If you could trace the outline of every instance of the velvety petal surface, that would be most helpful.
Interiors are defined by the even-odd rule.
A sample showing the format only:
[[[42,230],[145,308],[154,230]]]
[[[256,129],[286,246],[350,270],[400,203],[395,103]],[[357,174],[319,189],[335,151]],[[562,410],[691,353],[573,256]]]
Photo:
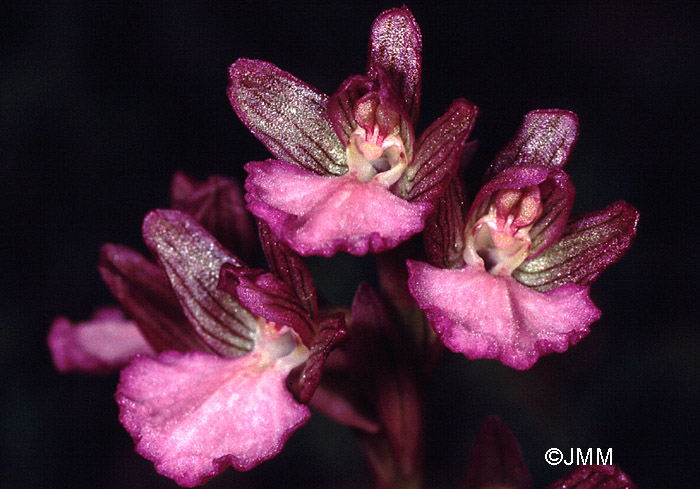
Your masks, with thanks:
[[[562,168],[566,163],[578,136],[578,118],[573,112],[557,109],[545,109],[530,112],[525,117],[515,137],[497,155],[486,172],[485,179],[489,179],[506,168],[519,165],[541,165],[553,168]]]
[[[374,19],[370,37],[368,64],[367,73],[371,75],[380,70],[384,70],[391,77],[393,84],[405,103],[414,125],[417,121],[420,101],[422,36],[418,25],[409,9],[404,7],[387,10]]]
[[[286,379],[290,371],[307,356],[294,350],[288,353],[285,349],[294,348],[293,338],[284,338],[286,332],[280,337],[257,343],[253,351],[243,356],[231,359],[197,352],[186,353],[166,352],[156,358],[140,357],[122,372],[116,398],[120,408],[120,420],[135,440],[138,453],[154,462],[158,472],[173,479],[181,485],[190,487],[201,484],[231,465],[238,470],[247,470],[277,454],[293,431],[303,424],[310,415],[309,409],[295,401],[286,387]]]
[[[189,215],[173,210],[157,210],[149,213],[143,221],[143,238],[165,271],[187,319],[207,345],[222,356],[238,356],[252,349],[256,319],[225,292],[218,290],[219,273],[222,264],[226,262],[242,265],[240,261],[221,245]]]
[[[431,204],[420,202],[410,203],[396,196],[374,181],[363,183],[350,176],[331,178],[318,176],[282,161],[269,160],[264,162],[252,162],[245,165],[249,175],[245,185],[249,210],[269,225],[273,232],[300,254],[330,256],[337,251],[346,251],[355,255],[380,252],[393,247],[423,229],[425,218],[433,208]]]
[[[290,162],[321,175],[339,175],[348,171],[345,162],[345,149],[336,135],[326,112],[327,96],[269,62],[240,58],[229,69],[230,82],[228,94],[232,107],[240,119],[276,158]]]
[[[105,308],[97,311],[92,320],[73,325],[66,317],[60,317],[53,322],[48,337],[48,345],[56,368],[62,373],[73,371],[88,373],[107,373],[114,372],[122,368],[137,354],[152,356],[156,353],[146,340],[135,323],[126,320],[117,308]]]
[[[495,277],[480,268],[469,266],[456,270],[438,269],[422,262],[409,261],[409,288],[443,343],[453,351],[465,354],[470,359],[490,358],[500,360],[503,364],[520,370],[530,368],[540,356],[553,352],[562,352],[588,334],[590,324],[599,318],[600,312],[593,304],[588,295],[588,287],[568,284],[546,292],[538,292],[528,288],[509,277]]]
[[[547,489],[637,489],[637,487],[621,469],[615,465],[598,465],[596,466],[579,466],[566,476],[548,486]]]
[[[639,213],[635,208],[623,201],[619,201],[610,205],[603,210],[572,217],[559,240],[535,258],[526,261],[511,274],[515,279],[531,288],[541,291],[546,291],[567,283],[575,283],[588,286],[610,265],[618,260],[627,252],[636,234]]]
[[[203,182],[197,181],[182,172],[177,172],[173,178],[171,185],[171,207],[191,215],[224,246],[246,262],[250,263],[258,250],[256,229],[251,215],[246,211],[242,187],[233,179],[220,176],[212,176]]]

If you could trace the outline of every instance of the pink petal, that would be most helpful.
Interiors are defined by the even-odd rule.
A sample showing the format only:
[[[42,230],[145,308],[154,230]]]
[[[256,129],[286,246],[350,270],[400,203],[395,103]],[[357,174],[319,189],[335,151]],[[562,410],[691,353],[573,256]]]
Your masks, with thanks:
[[[306,171],[286,162],[268,160],[264,162],[250,162],[246,166],[249,176],[246,182],[248,208],[253,214],[267,222],[273,232],[300,254],[330,256],[340,250],[356,255],[363,255],[369,252],[377,253],[393,247],[423,229],[424,220],[432,209],[431,204],[421,202],[408,203],[374,181],[362,183],[350,176],[334,177],[322,177]]]
[[[546,292],[538,292],[528,288],[509,277],[496,277],[479,268],[469,266],[456,270],[438,269],[422,262],[409,261],[409,288],[445,345],[453,351],[465,354],[470,359],[498,359],[505,365],[521,370],[530,368],[540,356],[554,351],[562,352],[588,334],[590,324],[600,317],[600,313],[588,296],[588,286],[568,284]]]
[[[178,484],[189,487],[202,484],[231,465],[238,470],[247,470],[279,453],[289,436],[309,419],[310,411],[306,406],[297,403],[284,385],[290,370],[304,360],[305,355],[292,351],[289,355],[278,358],[277,341],[258,344],[251,353],[235,358],[224,358],[198,352],[165,352],[157,358],[139,357],[122,372],[116,398],[120,408],[120,420],[135,440],[137,452],[155,463],[158,472],[175,480]]]
[[[116,371],[123,367],[137,354],[155,355],[154,351],[139,330],[135,323],[126,320],[117,308],[106,308],[98,311],[92,320],[74,325],[67,318],[62,317],[55,320],[48,335],[48,343],[55,366],[61,372],[77,371],[87,373],[107,373]]]

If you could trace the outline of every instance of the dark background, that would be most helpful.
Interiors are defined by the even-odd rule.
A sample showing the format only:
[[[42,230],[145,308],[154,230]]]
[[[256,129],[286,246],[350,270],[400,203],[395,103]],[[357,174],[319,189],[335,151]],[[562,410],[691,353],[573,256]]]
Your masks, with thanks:
[[[2,209],[0,295],[0,484],[9,488],[155,488],[176,486],[133,452],[133,442],[119,424],[113,396],[117,377],[62,376],[53,371],[44,338],[56,315],[85,320],[96,306],[113,303],[95,270],[99,245],[117,241],[141,249],[140,221],[148,210],[166,205],[169,179],[180,168],[200,178],[216,173],[243,177],[242,163],[268,157],[266,152],[237,119],[226,99],[227,67],[240,56],[269,60],[329,94],[349,75],[363,72],[371,21],[392,2],[366,6],[354,2],[317,4],[260,0],[253,2],[163,2],[126,6],[116,2],[12,2],[0,7],[0,204]],[[528,4],[476,1],[454,3],[410,2],[425,37],[421,129],[440,115],[455,96],[467,97],[482,108],[474,134],[481,144],[468,176],[475,182],[496,151],[509,140],[524,114],[531,109],[559,107],[578,113],[582,132],[568,167],[577,189],[576,211],[590,211],[622,198],[638,207],[642,215],[637,240],[626,258],[606,272],[592,288],[593,299],[603,312],[591,335],[564,355],[550,355],[526,372],[516,372],[491,361],[469,362],[457,355],[449,355],[430,398],[427,488],[457,488],[478,426],[487,414],[498,413],[518,436],[538,489],[567,472],[567,467],[546,465],[543,454],[549,447],[613,448],[614,458],[642,488],[699,487],[700,393],[698,323],[698,192],[696,175],[699,159],[700,12],[690,4],[592,3],[584,1]],[[280,456],[245,474],[230,470],[210,483],[210,487],[369,488],[369,473],[351,434],[317,415],[292,437]],[[329,275],[316,260],[319,284],[333,300],[348,302],[368,260],[337,258],[332,265],[346,271]]]

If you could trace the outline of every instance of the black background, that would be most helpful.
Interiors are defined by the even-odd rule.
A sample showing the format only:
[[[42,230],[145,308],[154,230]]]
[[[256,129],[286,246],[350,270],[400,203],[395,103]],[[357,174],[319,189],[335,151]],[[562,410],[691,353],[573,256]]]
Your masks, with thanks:
[[[0,202],[3,217],[0,310],[0,483],[6,487],[104,488],[175,487],[135,453],[130,438],[118,423],[113,394],[117,378],[55,374],[44,339],[53,318],[60,315],[84,321],[96,306],[113,303],[95,270],[100,243],[117,241],[143,250],[139,234],[141,219],[149,209],[166,205],[169,180],[178,168],[201,178],[213,173],[243,177],[242,164],[268,155],[237,119],[226,98],[227,68],[238,56],[267,59],[330,94],[346,76],[363,72],[371,20],[392,3],[365,5],[354,2],[314,4],[261,0],[254,2],[160,2],[127,6],[116,2],[16,2],[0,7],[0,142]],[[424,128],[461,95],[480,105],[481,112],[474,134],[481,144],[468,176],[475,183],[497,149],[508,141],[527,110],[556,107],[572,110],[580,116],[581,134],[568,167],[577,189],[576,211],[596,210],[619,198],[638,206],[642,215],[637,240],[626,258],[606,272],[592,288],[592,298],[604,313],[591,335],[564,355],[549,355],[528,372],[516,372],[491,361],[470,362],[450,354],[430,395],[427,488],[457,488],[478,426],[488,413],[500,415],[518,436],[538,489],[567,472],[567,467],[546,465],[543,453],[551,447],[613,448],[614,458],[642,488],[699,487],[698,458],[700,391],[698,307],[698,191],[695,173],[699,163],[700,12],[689,4],[556,2],[535,4],[475,1],[454,3],[410,2],[424,37],[423,93],[420,127]],[[351,434],[317,415],[293,436],[279,456],[248,473],[227,472],[210,483],[210,487],[370,488],[369,473]],[[312,261],[321,287],[333,301],[348,302],[369,261],[339,257],[330,264]]]

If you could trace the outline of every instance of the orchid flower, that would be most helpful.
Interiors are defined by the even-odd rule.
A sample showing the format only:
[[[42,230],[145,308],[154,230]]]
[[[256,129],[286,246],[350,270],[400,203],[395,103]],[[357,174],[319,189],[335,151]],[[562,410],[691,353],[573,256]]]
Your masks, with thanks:
[[[529,369],[540,356],[554,351],[562,352],[588,334],[590,324],[599,318],[600,312],[589,299],[589,286],[605,268],[619,259],[628,249],[636,233],[638,211],[625,202],[616,202],[601,211],[569,217],[575,191],[568,176],[562,169],[578,136],[578,121],[574,113],[558,110],[542,110],[528,114],[515,138],[497,156],[487,171],[487,180],[473,201],[465,219],[463,215],[464,193],[456,179],[444,196],[426,231],[426,251],[432,264],[409,260],[409,289],[446,347],[471,359],[490,358],[517,369]]]
[[[144,346],[135,358],[121,357],[128,365],[122,371],[116,397],[120,410],[120,420],[135,440],[138,452],[155,463],[157,471],[184,486],[200,485],[232,464],[237,470],[247,470],[278,453],[290,435],[309,418],[308,403],[317,386],[325,359],[335,342],[344,336],[342,317],[319,318],[314,285],[300,260],[287,248],[267,238],[264,248],[274,273],[250,269],[187,214],[174,210],[157,210],[146,216],[143,227],[144,239],[158,261],[156,265],[126,246],[104,245],[99,271],[134,323],[115,316],[99,317],[85,328],[106,350],[108,337],[95,327],[107,321],[128,323],[131,331],[138,325]],[[181,204],[201,200],[201,192],[179,194]],[[202,187],[180,177],[175,182],[201,191]],[[59,321],[50,334],[58,337],[65,325]],[[84,332],[76,329],[73,336]]]
[[[462,484],[462,489],[532,489],[532,484],[528,468],[523,458],[517,439],[503,422],[497,416],[490,416],[483,424],[477,435]],[[547,486],[547,489],[636,489],[637,487],[617,465],[580,465],[567,475]]]
[[[477,107],[460,98],[416,140],[414,133],[419,111],[422,39],[418,25],[409,10],[404,7],[385,11],[373,22],[366,75],[349,77],[331,98],[286,72],[265,61],[239,59],[230,68],[229,97],[233,108],[241,120],[277,159],[248,163],[246,184],[248,208],[255,216],[265,221],[275,234],[300,254],[330,256],[340,249],[356,255],[379,252],[392,248],[423,229],[426,217],[433,209],[432,202],[441,194],[456,171],[460,156],[477,114]]]
[[[157,470],[185,486],[201,484],[231,464],[238,470],[247,470],[278,453],[289,436],[308,419],[310,412],[303,402],[308,402],[320,378],[320,369],[331,344],[342,336],[342,319],[335,317],[322,321],[304,306],[293,287],[276,275],[250,269],[224,248],[188,215],[175,211],[151,212],[144,220],[144,238],[165,272],[191,328],[179,331],[196,337],[205,343],[205,348],[183,351],[165,351],[156,358],[140,356],[122,371],[116,396],[120,409],[120,419],[135,440],[138,452],[155,463]],[[296,391],[300,403],[287,388],[288,376],[297,367],[304,371]]]

